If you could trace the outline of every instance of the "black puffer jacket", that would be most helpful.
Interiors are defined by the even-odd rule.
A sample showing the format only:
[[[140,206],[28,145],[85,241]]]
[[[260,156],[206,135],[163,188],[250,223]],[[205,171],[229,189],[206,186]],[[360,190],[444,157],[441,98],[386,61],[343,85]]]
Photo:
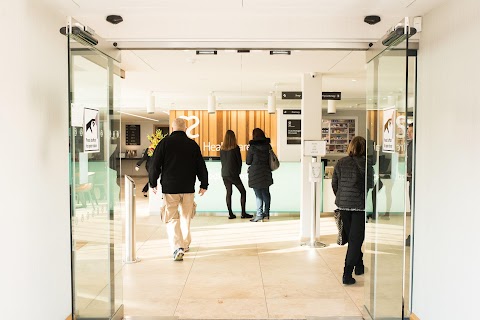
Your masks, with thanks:
[[[220,150],[220,158],[222,167],[221,172],[222,177],[237,177],[241,174],[242,161],[241,154],[239,146],[238,146],[233,149],[229,150]]]
[[[365,157],[356,157],[348,156],[340,159],[337,163],[334,169],[332,182],[332,186],[335,196],[336,196],[335,203],[340,210],[356,210],[361,211],[365,210],[365,168],[366,162]],[[373,175],[373,173],[370,169],[368,173]]]
[[[272,174],[269,163],[269,150],[271,149],[270,142],[270,138],[265,138],[267,139],[251,140],[249,143],[249,148],[247,153],[246,164],[250,166],[248,170],[248,181],[249,187],[257,189],[266,188],[273,184]]]

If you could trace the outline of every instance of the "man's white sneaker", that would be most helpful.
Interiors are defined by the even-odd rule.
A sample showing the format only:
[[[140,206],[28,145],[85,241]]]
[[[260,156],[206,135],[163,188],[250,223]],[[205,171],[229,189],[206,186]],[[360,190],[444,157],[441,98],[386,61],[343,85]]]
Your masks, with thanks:
[[[183,260],[184,252],[183,248],[180,248],[176,250],[173,255],[174,257],[174,261],[181,261]]]

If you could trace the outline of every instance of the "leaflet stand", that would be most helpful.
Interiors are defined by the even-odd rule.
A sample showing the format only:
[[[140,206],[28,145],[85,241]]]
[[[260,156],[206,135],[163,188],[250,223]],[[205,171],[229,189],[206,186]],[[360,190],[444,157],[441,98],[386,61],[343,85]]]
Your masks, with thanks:
[[[305,141],[305,156],[311,156],[312,160],[309,171],[309,180],[311,183],[311,193],[312,197],[311,210],[312,214],[311,221],[311,232],[309,246],[313,248],[322,247],[326,247],[326,244],[316,240],[316,228],[317,198],[317,183],[323,183],[323,166],[321,162],[317,162],[317,156],[324,156],[326,152],[326,141]]]

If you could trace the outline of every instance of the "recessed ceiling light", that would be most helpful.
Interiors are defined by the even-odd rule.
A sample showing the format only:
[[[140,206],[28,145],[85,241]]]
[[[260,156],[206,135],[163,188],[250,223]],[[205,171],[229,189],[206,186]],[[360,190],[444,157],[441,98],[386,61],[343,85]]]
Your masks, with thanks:
[[[355,82],[357,81],[357,79],[353,79],[350,81]]]
[[[198,55],[217,55],[217,50],[197,50],[196,53]]]
[[[289,50],[271,50],[270,53],[270,55],[290,55],[291,53],[291,51]]]

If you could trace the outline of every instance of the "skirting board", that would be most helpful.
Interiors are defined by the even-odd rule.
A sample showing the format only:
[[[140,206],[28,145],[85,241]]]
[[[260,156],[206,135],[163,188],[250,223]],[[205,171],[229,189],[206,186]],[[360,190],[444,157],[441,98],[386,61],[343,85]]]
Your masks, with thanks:
[[[410,320],[420,320],[416,315],[412,313],[410,316]]]

